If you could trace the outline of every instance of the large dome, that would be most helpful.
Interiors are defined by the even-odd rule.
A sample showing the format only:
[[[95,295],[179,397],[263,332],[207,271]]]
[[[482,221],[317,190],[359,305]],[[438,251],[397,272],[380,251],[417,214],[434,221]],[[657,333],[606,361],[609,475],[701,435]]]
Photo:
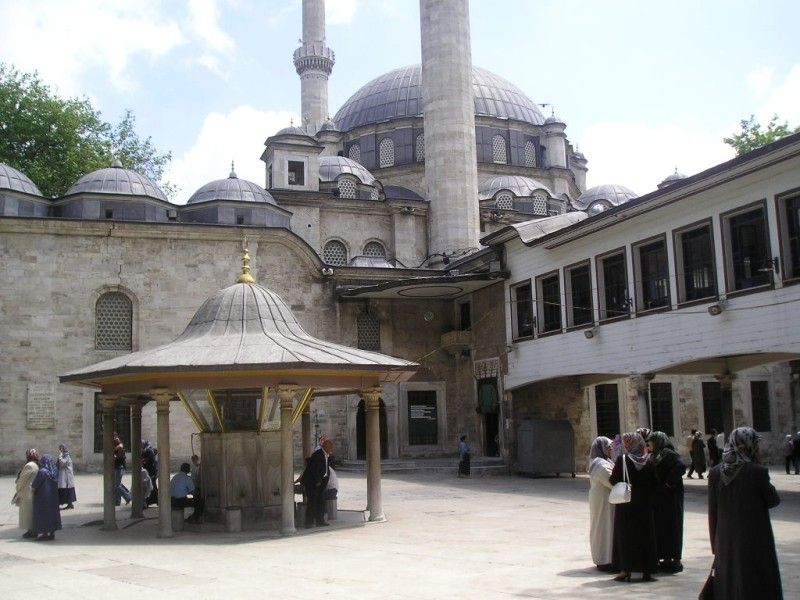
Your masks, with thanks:
[[[423,111],[420,64],[391,71],[367,83],[347,100],[334,117],[339,129],[346,132],[359,126],[407,117],[421,116]],[[545,119],[537,105],[512,83],[489,71],[473,66],[472,81],[476,115],[512,119],[536,125],[544,125]]]
[[[168,201],[164,193],[155,183],[145,176],[128,169],[123,168],[117,161],[114,166],[97,170],[84,175],[73,185],[68,190],[66,195],[82,193],[116,194],[134,196],[144,196],[164,201]]]
[[[255,183],[237,177],[232,171],[228,178],[209,182],[197,190],[188,200],[187,204],[216,200],[265,203],[276,205],[276,202],[270,193]]]
[[[0,163],[0,189],[5,189],[28,194],[41,196],[41,193],[37,186],[23,173],[5,164]]]

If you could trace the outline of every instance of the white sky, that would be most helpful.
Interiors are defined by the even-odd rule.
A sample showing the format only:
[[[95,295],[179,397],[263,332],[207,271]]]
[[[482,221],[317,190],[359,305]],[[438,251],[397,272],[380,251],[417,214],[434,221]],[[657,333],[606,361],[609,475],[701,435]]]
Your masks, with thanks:
[[[688,176],[733,156],[721,139],[738,130],[738,122],[753,113],[764,123],[775,113],[795,125],[800,124],[800,42],[795,29],[800,19],[800,3],[795,0],[649,0],[471,0],[472,62],[510,80],[536,102],[552,104],[567,126],[567,135],[589,159],[589,185],[619,183],[645,194],[676,168]],[[89,96],[107,120],[117,121],[126,109],[134,110],[140,135],[151,135],[156,146],[175,155],[166,179],[180,186],[179,203],[207,181],[227,176],[233,159],[239,176],[264,185],[264,168],[259,158],[266,138],[299,114],[299,81],[290,59],[301,35],[301,0],[69,0],[0,0],[0,60],[27,71],[35,70],[63,94]],[[330,85],[330,114],[365,82],[394,68],[419,62],[419,0],[327,0],[327,43],[337,54]]]

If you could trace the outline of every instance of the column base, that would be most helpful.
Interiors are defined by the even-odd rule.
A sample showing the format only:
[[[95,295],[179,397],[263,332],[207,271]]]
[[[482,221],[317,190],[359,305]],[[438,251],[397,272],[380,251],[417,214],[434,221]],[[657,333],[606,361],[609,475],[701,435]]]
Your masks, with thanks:
[[[104,524],[101,528],[102,531],[117,531],[118,527],[115,522],[115,524],[113,525],[106,525]]]
[[[163,532],[159,532],[157,537],[162,538],[170,538],[174,537],[174,533],[175,532],[171,531],[169,533]]]
[[[281,534],[286,536],[295,535],[297,532],[296,528],[292,527],[293,528],[282,528],[280,532]]]
[[[374,517],[371,513],[368,519],[369,522],[386,522],[387,520],[385,516],[385,514],[381,513],[382,514],[374,515]]]

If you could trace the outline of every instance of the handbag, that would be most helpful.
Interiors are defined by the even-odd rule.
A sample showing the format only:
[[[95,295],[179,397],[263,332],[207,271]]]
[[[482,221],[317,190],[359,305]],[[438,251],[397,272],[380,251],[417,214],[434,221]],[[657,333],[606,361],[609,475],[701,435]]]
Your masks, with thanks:
[[[631,500],[631,486],[628,475],[627,466],[627,460],[625,456],[623,456],[623,481],[614,484],[609,494],[609,503],[616,504],[629,503]]]
[[[713,566],[702,589],[699,594],[698,599],[701,600],[713,600],[715,596],[714,595],[714,582],[715,574]]]

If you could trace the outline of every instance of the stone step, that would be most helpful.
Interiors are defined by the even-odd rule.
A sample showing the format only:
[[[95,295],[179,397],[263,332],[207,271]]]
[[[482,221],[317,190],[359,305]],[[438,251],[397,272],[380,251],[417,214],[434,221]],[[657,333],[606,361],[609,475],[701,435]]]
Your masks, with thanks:
[[[458,460],[453,458],[427,458],[423,459],[390,459],[381,461],[381,473],[412,473],[417,472],[451,474],[456,475],[458,468]],[[501,458],[482,458],[471,460],[471,472],[472,476],[507,475],[509,470]],[[336,470],[343,472],[366,473],[366,461],[362,460],[339,461]]]

